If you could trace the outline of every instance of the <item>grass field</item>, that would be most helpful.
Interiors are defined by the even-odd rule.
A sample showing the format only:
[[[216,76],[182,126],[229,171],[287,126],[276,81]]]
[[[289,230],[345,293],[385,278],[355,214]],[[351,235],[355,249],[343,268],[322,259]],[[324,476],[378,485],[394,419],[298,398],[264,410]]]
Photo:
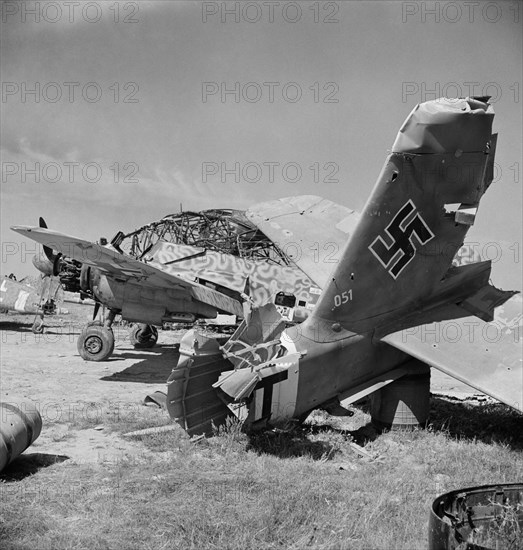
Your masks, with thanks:
[[[429,505],[437,495],[461,487],[523,480],[523,422],[521,416],[500,405],[473,405],[433,397],[431,404],[431,426],[426,430],[388,432],[377,437],[370,428],[358,429],[369,421],[368,415],[359,408],[353,418],[334,418],[322,412],[314,412],[303,427],[248,436],[233,423],[212,438],[190,441],[181,429],[136,438],[143,446],[143,453],[123,454],[115,460],[87,463],[65,460],[43,466],[38,455],[26,455],[24,467],[31,475],[10,469],[3,474],[0,486],[2,507],[0,540],[2,548],[74,549],[139,548],[222,548],[413,549],[426,548]],[[107,421],[103,426],[117,438],[133,428],[169,424],[164,411],[143,407],[143,423],[133,421],[132,426]],[[509,543],[511,550],[523,548],[523,540],[515,538]],[[365,444],[362,452],[354,443]]]

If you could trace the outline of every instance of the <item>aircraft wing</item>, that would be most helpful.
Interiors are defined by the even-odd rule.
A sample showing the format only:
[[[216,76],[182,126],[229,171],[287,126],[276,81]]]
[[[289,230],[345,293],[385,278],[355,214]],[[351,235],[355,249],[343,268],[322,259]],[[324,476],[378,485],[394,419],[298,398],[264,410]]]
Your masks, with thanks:
[[[54,231],[37,227],[19,226],[13,226],[11,229],[29,238],[82,263],[98,269],[104,274],[119,280],[128,280],[148,287],[186,290],[190,296],[199,301],[232,314],[243,316],[242,306],[239,301],[198,283],[166,272],[128,256],[122,254],[110,247],[91,242]]]
[[[420,325],[387,335],[380,340],[399,349],[441,371],[522,412],[523,412],[523,367],[522,360],[523,326],[522,303],[521,295],[516,295],[495,310],[494,321],[486,322],[473,316],[436,323]]]
[[[246,210],[246,217],[255,225],[295,262],[297,266],[319,286],[323,288],[330,273],[338,262],[342,251],[359,218],[358,213],[331,201],[317,196],[308,195],[283,198],[258,204]]]

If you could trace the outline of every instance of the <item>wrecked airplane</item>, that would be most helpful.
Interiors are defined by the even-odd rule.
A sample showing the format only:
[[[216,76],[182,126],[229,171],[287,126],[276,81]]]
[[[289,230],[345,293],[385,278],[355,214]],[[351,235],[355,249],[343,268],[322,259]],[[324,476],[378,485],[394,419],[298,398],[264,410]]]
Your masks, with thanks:
[[[97,300],[110,308],[103,326],[86,327],[80,340],[86,356],[99,361],[112,353],[111,323],[117,313],[128,319],[154,324],[170,319],[192,320],[225,312],[244,318],[232,337],[191,329],[180,345],[181,357],[169,380],[167,405],[171,415],[190,434],[209,433],[233,415],[252,427],[306,417],[314,408],[348,404],[372,393],[386,425],[391,401],[400,395],[422,424],[429,399],[429,367],[434,367],[521,411],[523,407],[523,373],[518,341],[508,329],[494,346],[481,341],[482,328],[497,315],[518,317],[522,299],[514,291],[502,291],[489,284],[491,261],[456,265],[455,258],[476,215],[481,198],[492,181],[497,136],[492,134],[493,110],[486,97],[452,100],[442,99],[417,105],[402,127],[361,215],[318,196],[292,197],[259,204],[242,213],[225,216],[234,228],[225,239],[207,238],[205,213],[173,216],[128,235],[117,235],[112,244],[95,244],[42,228],[14,227],[16,231],[81,263],[81,278]],[[476,343],[440,341],[415,329],[447,323],[478,327]],[[318,261],[318,234],[324,243],[334,243],[334,262]],[[449,167],[461,177],[448,179]],[[256,257],[241,256],[247,248]],[[278,297],[289,298],[289,303],[278,303]],[[519,339],[521,322],[514,327]]]
[[[35,316],[32,327],[32,331],[36,334],[42,333],[44,328],[44,317],[48,315],[54,315],[57,310],[57,304],[60,300],[59,295],[61,291],[60,283],[55,278],[44,276],[40,280],[38,288],[17,280],[10,277],[4,277],[0,285],[0,308],[9,311],[13,311],[25,314],[31,314]]]
[[[119,232],[111,242],[94,243],[48,230],[42,219],[39,228],[13,227],[16,231],[43,244],[47,261],[40,269],[59,276],[66,290],[78,291],[84,296],[92,297],[96,302],[94,318],[101,304],[108,310],[104,320],[87,323],[78,340],[78,351],[85,360],[100,361],[107,359],[114,351],[114,336],[111,327],[117,314],[125,320],[141,324],[131,329],[131,342],[137,347],[149,347],[155,344],[158,336],[156,328],[166,322],[193,323],[198,319],[213,319],[220,313],[242,318],[244,314],[244,301],[261,306],[269,301],[275,304],[284,318],[291,323],[302,322],[314,307],[322,289],[300,269],[286,252],[279,248],[240,211],[228,210],[209,210],[201,212],[186,212],[169,216],[127,234]],[[328,201],[323,202],[332,206],[332,212],[347,216],[351,211]]]
[[[280,248],[292,240],[301,243],[303,255],[295,264],[324,287],[317,304],[304,323],[286,326],[273,304],[252,308],[232,337],[223,339],[193,329],[183,338],[180,348],[181,357],[168,382],[167,406],[170,414],[190,435],[208,433],[231,417],[239,417],[247,427],[256,428],[294,419],[302,420],[315,408],[346,405],[372,393],[377,409],[374,416],[389,425],[402,401],[422,425],[426,418],[430,393],[429,366],[440,370],[523,412],[523,371],[521,355],[521,321],[510,330],[502,330],[495,345],[482,339],[484,326],[496,316],[521,320],[521,298],[516,292],[499,290],[490,284],[491,261],[485,261],[456,266],[452,263],[474,221],[481,197],[492,182],[496,137],[491,131],[494,113],[486,97],[456,100],[439,99],[416,106],[402,127],[361,215],[354,224],[353,217],[333,220],[322,208],[320,199],[308,197],[281,199],[252,207],[246,216]],[[325,265],[316,265],[307,246],[321,228],[335,243],[340,231],[344,233],[345,244],[338,262],[325,277]],[[440,326],[448,321],[463,328],[476,326],[474,341],[437,339],[437,331],[415,332],[421,327]],[[446,167],[462,168],[458,182],[446,178]]]

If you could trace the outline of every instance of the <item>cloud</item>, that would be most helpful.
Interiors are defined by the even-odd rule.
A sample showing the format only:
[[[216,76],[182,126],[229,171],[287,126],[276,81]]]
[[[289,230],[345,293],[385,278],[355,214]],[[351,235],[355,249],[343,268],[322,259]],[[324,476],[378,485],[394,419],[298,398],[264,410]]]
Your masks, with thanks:
[[[109,163],[104,159],[98,158],[86,163],[76,155],[77,151],[72,149],[59,158],[35,149],[25,135],[18,143],[18,152],[11,149],[1,149],[2,167],[2,195],[6,215],[2,216],[1,231],[5,235],[10,225],[17,223],[35,223],[38,215],[61,221],[69,220],[69,228],[62,225],[62,229],[70,231],[75,228],[98,226],[106,228],[108,232],[115,231],[115,227],[125,227],[129,230],[179,210],[181,204],[185,210],[196,210],[219,207],[241,208],[250,203],[247,191],[239,188],[233,199],[224,204],[224,193],[220,186],[188,178],[176,165],[167,170],[151,167],[147,171],[153,177],[142,177],[138,163]]]

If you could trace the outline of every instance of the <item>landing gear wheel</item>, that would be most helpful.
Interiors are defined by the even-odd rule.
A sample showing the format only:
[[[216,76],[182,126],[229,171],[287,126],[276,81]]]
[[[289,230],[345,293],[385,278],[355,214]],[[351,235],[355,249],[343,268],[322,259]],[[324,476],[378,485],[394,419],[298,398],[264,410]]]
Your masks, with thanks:
[[[93,325],[85,328],[80,335],[77,342],[77,348],[82,358],[87,361],[103,361],[109,357],[114,351],[114,335],[112,329],[103,326]]]
[[[42,334],[44,330],[44,323],[42,319],[38,318],[36,318],[31,328],[32,332],[36,334]]]
[[[156,343],[158,339],[158,331],[156,327],[152,325],[142,324],[135,324],[131,329],[129,334],[131,343],[135,349],[145,349],[153,347]]]

